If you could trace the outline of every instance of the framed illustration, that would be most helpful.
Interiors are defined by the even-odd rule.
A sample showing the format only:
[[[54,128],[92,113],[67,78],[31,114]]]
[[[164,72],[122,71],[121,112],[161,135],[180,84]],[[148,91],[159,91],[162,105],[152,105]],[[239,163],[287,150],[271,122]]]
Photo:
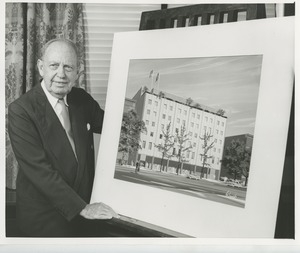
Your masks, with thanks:
[[[207,238],[273,238],[274,234],[286,144],[294,74],[293,64],[294,48],[294,18],[277,18],[197,27],[121,33],[115,33],[104,123],[99,152],[92,198],[92,202],[101,201],[110,205],[121,215],[129,217],[192,237]]]

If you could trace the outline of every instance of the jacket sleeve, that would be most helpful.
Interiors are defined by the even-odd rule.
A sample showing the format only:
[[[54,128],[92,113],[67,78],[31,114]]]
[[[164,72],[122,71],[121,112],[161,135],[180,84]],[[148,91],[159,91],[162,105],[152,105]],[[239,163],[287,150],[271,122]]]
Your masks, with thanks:
[[[86,205],[85,201],[66,183],[57,170],[53,168],[47,156],[47,154],[43,146],[43,142],[40,136],[37,128],[26,110],[19,103],[13,103],[9,106],[8,113],[8,130],[12,146],[20,168],[21,172],[40,194],[47,199],[48,203],[54,207],[68,220],[73,219]]]
[[[102,132],[103,121],[104,117],[104,113],[103,109],[101,109],[98,103],[87,93],[88,99],[89,108],[88,110],[90,114],[90,117],[89,121],[91,122],[92,132],[101,134]]]

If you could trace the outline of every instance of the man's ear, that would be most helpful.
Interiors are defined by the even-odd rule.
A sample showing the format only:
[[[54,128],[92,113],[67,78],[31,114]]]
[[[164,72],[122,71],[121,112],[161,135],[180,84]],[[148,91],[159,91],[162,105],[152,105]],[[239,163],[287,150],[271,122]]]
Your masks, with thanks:
[[[77,74],[76,79],[77,81],[79,79],[80,67],[79,65],[77,68],[76,76]]]
[[[38,59],[37,64],[38,70],[41,77],[43,77],[44,73],[43,69],[44,65],[43,67],[43,61],[40,59]]]

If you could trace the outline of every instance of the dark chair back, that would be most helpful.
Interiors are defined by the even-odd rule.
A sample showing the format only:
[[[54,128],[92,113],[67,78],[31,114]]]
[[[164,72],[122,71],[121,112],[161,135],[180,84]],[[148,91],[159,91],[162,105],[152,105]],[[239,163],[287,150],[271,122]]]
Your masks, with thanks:
[[[265,4],[200,4],[196,5],[192,5],[180,7],[175,8],[165,9],[154,11],[143,12],[142,15],[140,25],[140,30],[162,29],[166,28],[181,27],[203,25],[222,23],[256,19],[266,18]]]

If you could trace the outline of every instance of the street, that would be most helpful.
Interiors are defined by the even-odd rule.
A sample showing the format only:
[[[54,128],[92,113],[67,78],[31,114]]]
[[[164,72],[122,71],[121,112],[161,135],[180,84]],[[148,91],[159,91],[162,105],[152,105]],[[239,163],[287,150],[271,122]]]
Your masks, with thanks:
[[[115,176],[113,176],[117,179],[139,184],[145,185],[179,193],[184,194],[195,197],[209,200],[244,208],[245,204],[246,194],[246,189],[234,188],[226,185],[222,182],[203,179],[197,180],[190,179],[185,177],[185,176],[151,170],[142,168],[138,173],[135,173],[135,167],[116,165]]]

